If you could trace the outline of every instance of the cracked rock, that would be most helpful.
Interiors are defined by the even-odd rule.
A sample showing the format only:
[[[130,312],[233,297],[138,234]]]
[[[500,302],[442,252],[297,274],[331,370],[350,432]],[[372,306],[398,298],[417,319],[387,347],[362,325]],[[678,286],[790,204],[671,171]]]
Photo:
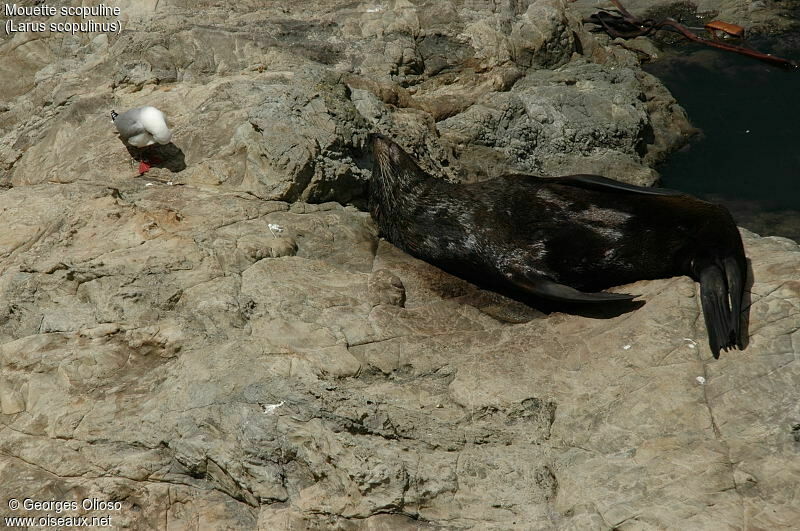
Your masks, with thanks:
[[[120,501],[112,526],[135,529],[442,529],[791,528],[800,519],[797,452],[800,374],[796,361],[800,335],[800,248],[794,241],[742,232],[750,264],[747,348],[713,359],[707,345],[696,283],[685,277],[640,282],[619,289],[641,294],[645,304],[635,311],[603,319],[542,312],[451,276],[381,241],[363,202],[372,162],[363,147],[369,132],[388,133],[439,175],[452,180],[482,179],[510,169],[554,174],[589,171],[649,184],[656,177],[651,165],[682,143],[690,127],[684,113],[660,83],[640,71],[633,55],[585,32],[573,3],[558,0],[343,2],[162,2],[123,2],[124,29],[119,35],[18,34],[1,36],[0,222],[0,499]],[[110,123],[109,112],[146,104],[164,109],[175,133],[165,163],[139,178]]]

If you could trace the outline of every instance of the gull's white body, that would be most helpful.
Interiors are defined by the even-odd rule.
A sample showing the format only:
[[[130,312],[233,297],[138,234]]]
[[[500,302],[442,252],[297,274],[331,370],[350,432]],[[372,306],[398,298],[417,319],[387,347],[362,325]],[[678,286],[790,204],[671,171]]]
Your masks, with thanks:
[[[132,146],[141,148],[155,144],[168,144],[171,139],[171,132],[166,123],[164,114],[156,108],[151,106],[145,106],[132,109],[116,116],[114,123],[122,139]]]

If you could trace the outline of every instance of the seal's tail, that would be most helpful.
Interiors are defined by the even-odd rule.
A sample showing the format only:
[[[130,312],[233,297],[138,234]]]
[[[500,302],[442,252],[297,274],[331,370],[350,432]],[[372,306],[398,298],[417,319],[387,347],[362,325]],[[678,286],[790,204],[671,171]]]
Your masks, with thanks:
[[[699,271],[699,278],[701,289],[701,301],[711,350],[715,358],[718,358],[721,349],[726,351],[730,348],[743,348],[743,343],[741,321],[742,302],[744,291],[745,262],[743,249],[734,255],[715,260],[704,267]]]

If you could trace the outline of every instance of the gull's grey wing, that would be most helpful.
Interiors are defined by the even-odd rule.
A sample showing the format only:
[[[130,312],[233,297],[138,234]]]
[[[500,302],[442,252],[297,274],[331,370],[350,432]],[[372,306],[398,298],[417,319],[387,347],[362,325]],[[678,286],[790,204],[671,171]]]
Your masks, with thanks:
[[[147,131],[140,120],[141,108],[135,108],[118,115],[114,121],[114,123],[121,137],[126,140],[143,133],[147,133]]]

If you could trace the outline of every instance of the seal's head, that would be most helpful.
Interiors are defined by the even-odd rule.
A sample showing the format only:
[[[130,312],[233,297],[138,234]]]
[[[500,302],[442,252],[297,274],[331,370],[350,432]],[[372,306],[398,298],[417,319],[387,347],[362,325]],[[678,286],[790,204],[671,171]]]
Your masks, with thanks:
[[[402,248],[407,249],[411,246],[402,244],[406,239],[403,235],[405,226],[409,224],[417,197],[428,188],[425,183],[431,179],[400,146],[385,136],[378,134],[372,134],[369,139],[372,149],[374,162],[372,176],[369,186],[369,201],[368,205],[371,215],[378,225],[383,236]]]
[[[407,155],[404,152],[397,144],[381,134],[376,133],[371,135],[371,142],[375,164],[376,162],[375,173],[379,172],[384,178],[393,173],[395,169],[399,166]]]
[[[370,136],[374,160],[373,177],[373,183],[394,188],[398,188],[409,191],[421,181],[426,180],[430,178],[417,164],[399,145],[383,135],[375,133]]]

